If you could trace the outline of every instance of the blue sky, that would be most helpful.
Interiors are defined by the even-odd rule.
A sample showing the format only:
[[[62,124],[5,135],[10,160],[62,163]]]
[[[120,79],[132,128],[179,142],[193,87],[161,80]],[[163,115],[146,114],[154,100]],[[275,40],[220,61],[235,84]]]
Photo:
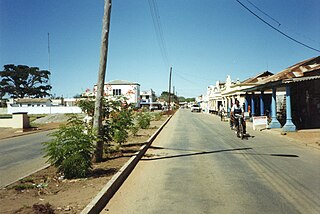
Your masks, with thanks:
[[[235,0],[158,0],[157,2],[169,63],[165,63],[161,54],[151,16],[148,0],[113,0],[112,8],[106,81],[121,79],[140,83],[142,90],[154,89],[158,95],[168,89],[169,66],[173,66],[173,84],[179,96],[194,97],[204,93],[208,85],[213,84],[218,80],[224,81],[229,73],[233,80],[243,80],[266,70],[276,73],[300,61],[319,55],[319,53],[304,47],[286,38],[263,23],[247,11]],[[48,32],[50,33],[51,83],[53,87],[52,92],[58,96],[71,97],[93,87],[97,80],[100,56],[101,32],[104,0],[0,0],[0,66],[7,64],[22,64],[48,70]],[[249,0],[270,16],[280,22],[280,26],[274,21],[253,8],[247,0],[240,0],[247,6],[275,27],[307,45],[320,50],[320,0]]]

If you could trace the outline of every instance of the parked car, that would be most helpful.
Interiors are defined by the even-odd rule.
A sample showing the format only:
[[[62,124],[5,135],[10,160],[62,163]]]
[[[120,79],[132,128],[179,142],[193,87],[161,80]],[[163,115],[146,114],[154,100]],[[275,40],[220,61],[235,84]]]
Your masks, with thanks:
[[[191,106],[191,112],[201,112],[201,109],[199,105],[194,104],[194,105]]]

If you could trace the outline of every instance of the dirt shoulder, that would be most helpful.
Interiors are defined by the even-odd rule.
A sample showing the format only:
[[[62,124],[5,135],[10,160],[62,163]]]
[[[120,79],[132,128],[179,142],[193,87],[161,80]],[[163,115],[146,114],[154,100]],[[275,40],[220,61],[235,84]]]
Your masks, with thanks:
[[[263,133],[268,134],[273,133],[271,134],[281,135],[281,136],[297,143],[312,147],[318,149],[320,149],[320,129],[311,129],[299,130],[295,132],[283,132],[281,128],[277,129],[263,129],[262,131]],[[252,124],[251,122],[247,122],[247,130],[249,134],[252,129]]]
[[[163,123],[167,118],[167,116],[163,116],[159,121],[152,121],[149,129],[140,129],[136,136],[130,136],[127,142],[119,149],[106,156],[104,162],[94,165],[91,173],[87,178],[70,180],[64,179],[58,174],[55,168],[51,166],[43,170],[37,172],[5,188],[0,190],[0,201],[1,213],[33,213],[35,209],[48,209],[49,205],[44,204],[49,203],[54,210],[54,213],[80,213],[85,207],[97,194],[102,188],[112,177],[140,148],[148,139]],[[24,189],[26,187],[30,187],[32,188]]]

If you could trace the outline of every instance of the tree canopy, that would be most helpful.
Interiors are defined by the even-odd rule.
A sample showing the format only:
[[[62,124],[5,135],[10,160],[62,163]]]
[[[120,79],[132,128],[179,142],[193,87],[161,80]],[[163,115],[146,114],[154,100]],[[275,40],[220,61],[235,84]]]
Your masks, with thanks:
[[[179,102],[194,102],[195,100],[195,98],[186,98],[182,96],[180,96],[179,98],[178,96]]]
[[[26,97],[38,98],[42,98],[50,95],[49,91],[52,88],[50,84],[48,84],[49,80],[50,72],[46,70],[41,70],[37,67],[29,67],[25,65],[17,65],[9,64],[4,66],[4,70],[0,71],[0,90],[2,94],[6,94],[13,98],[22,98]]]
[[[169,92],[165,91],[163,91],[160,96],[160,97],[158,98],[163,99],[167,102],[169,101]],[[179,103],[178,98],[177,96],[172,93],[170,93],[171,97],[170,95],[171,99],[171,102]]]

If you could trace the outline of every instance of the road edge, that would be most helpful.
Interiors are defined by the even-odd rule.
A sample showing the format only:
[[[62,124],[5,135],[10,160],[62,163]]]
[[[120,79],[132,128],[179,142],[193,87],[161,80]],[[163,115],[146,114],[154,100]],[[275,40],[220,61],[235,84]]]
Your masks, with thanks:
[[[81,212],[81,214],[91,214],[98,213],[103,210],[103,209],[107,204],[112,197],[120,187],[133,170],[139,161],[145,153],[155,139],[164,127],[169,121],[172,117],[174,115],[170,115],[167,119],[157,130],[146,142],[146,144],[142,146],[138,152],[128,160],[125,164],[111,179],[92,200]]]

